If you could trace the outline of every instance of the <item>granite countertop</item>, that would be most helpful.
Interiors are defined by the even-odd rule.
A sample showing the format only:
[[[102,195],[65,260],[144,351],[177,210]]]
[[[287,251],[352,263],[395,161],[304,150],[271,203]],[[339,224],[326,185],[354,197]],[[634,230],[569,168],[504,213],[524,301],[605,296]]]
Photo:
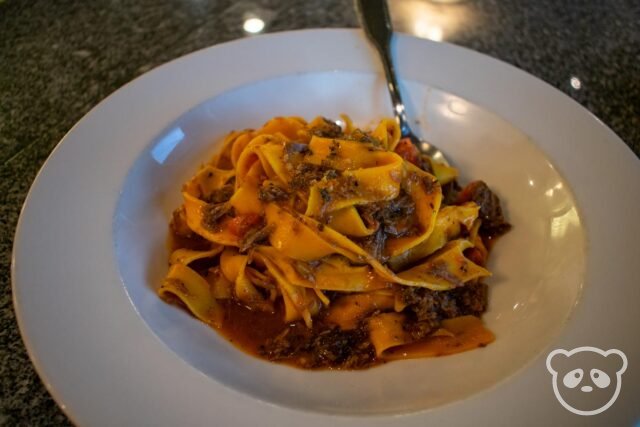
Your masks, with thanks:
[[[68,420],[50,397],[31,365],[17,327],[11,297],[10,264],[14,230],[22,204],[33,179],[50,152],[68,130],[89,110],[109,94],[139,75],[169,60],[204,47],[249,35],[242,27],[248,18],[257,17],[265,23],[265,32],[305,28],[358,26],[351,0],[275,0],[231,1],[163,0],[38,1],[0,0],[0,395],[0,425],[69,425]],[[640,156],[640,2],[633,0],[584,1],[468,0],[464,1],[390,0],[395,29],[420,36],[462,45],[510,63],[544,80],[570,96],[587,108],[618,134],[636,154]]]

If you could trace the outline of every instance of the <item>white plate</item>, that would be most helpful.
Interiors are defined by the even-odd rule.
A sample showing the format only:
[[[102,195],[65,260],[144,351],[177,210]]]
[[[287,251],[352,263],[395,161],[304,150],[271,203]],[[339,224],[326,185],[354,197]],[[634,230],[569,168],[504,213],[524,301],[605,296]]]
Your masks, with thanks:
[[[33,362],[56,401],[76,423],[84,425],[327,425],[403,425],[491,423],[532,425],[601,423],[630,424],[638,419],[637,396],[640,391],[640,346],[637,341],[640,264],[636,261],[640,211],[640,163],[622,141],[584,109],[548,85],[504,63],[458,47],[403,36],[398,39],[396,56],[411,114],[423,135],[444,149],[467,179],[485,179],[502,198],[515,229],[500,241],[492,255],[490,308],[484,319],[498,337],[488,348],[448,357],[399,362],[361,372],[308,372],[271,364],[243,354],[182,311],[161,302],[153,291],[166,271],[165,229],[171,211],[179,202],[179,187],[204,157],[216,150],[215,140],[232,129],[257,126],[274,115],[331,116],[346,112],[363,125],[390,113],[375,55],[358,32],[350,30],[316,30],[269,35],[208,48],[165,65],[131,82],[97,106],[73,128],[50,157],[32,187],[16,233],[13,268],[14,299],[21,331]],[[617,402],[603,414],[588,419],[568,412],[555,399],[544,357],[553,348],[570,349],[585,345],[622,350],[630,361]]]

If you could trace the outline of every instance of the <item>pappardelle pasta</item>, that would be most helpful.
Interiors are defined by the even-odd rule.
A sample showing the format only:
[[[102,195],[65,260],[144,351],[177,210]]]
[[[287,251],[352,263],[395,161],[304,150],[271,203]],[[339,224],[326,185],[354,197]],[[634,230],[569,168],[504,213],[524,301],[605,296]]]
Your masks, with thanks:
[[[180,304],[200,320],[214,327],[235,344],[251,354],[305,368],[363,369],[388,360],[445,355],[485,346],[495,339],[479,318],[487,308],[487,287],[481,280],[490,275],[486,263],[492,240],[508,230],[498,199],[482,180],[462,188],[457,185],[457,170],[421,155],[409,141],[401,139],[396,121],[384,118],[371,132],[356,128],[346,115],[342,127],[320,116],[310,122],[298,117],[276,117],[259,129],[232,132],[224,139],[221,151],[208,162],[182,187],[183,202],[171,219],[172,248],[169,271],[158,292],[163,299]]]

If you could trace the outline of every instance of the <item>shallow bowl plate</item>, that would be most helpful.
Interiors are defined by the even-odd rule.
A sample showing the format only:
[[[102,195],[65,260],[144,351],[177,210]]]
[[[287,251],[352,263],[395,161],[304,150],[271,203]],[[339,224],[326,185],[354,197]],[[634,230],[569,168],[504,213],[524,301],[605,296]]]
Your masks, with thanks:
[[[180,58],[133,81],[99,104],[71,130],[43,167],[27,198],[16,235],[13,270],[14,293],[20,328],[33,361],[53,396],[75,422],[90,425],[264,424],[295,425],[377,425],[514,421],[580,423],[586,419],[568,412],[555,399],[544,360],[550,349],[588,345],[621,349],[632,362],[640,353],[629,327],[640,320],[633,304],[640,297],[637,286],[640,267],[631,260],[639,234],[640,196],[632,184],[640,182],[640,163],[620,139],[585,110],[548,85],[504,63],[458,47],[400,36],[395,54],[415,126],[423,136],[442,148],[461,172],[461,180],[484,179],[502,199],[514,230],[499,241],[491,257],[490,308],[484,319],[498,339],[487,348],[443,358],[396,362],[363,372],[309,372],[273,364],[246,355],[180,309],[162,303],[154,292],[166,271],[166,225],[172,209],[179,205],[179,188],[198,166],[219,148],[218,141],[229,130],[259,126],[271,116],[286,115],[335,117],[348,112],[356,123],[366,126],[391,113],[374,54],[358,32],[349,30],[316,30],[271,35],[220,45]],[[633,397],[640,387],[638,371],[629,367],[619,400],[599,420],[629,423],[638,416]]]

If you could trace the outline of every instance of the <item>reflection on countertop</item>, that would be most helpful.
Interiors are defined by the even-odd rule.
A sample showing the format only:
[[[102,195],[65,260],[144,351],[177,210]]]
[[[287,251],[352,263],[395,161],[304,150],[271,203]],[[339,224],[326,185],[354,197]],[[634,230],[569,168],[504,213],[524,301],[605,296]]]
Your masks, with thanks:
[[[445,41],[464,29],[474,19],[482,19],[478,16],[474,16],[469,2],[452,0],[446,1],[407,0],[390,2],[393,23],[395,30],[435,41]]]

